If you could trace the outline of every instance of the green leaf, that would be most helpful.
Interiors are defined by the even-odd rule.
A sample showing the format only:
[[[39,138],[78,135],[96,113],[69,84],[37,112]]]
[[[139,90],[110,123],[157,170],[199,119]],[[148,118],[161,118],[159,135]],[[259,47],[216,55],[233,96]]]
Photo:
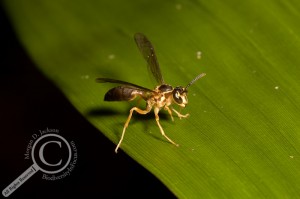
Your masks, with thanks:
[[[154,45],[165,81],[174,86],[185,85],[201,72],[208,74],[189,88],[189,104],[181,113],[191,113],[189,118],[172,122],[167,114],[161,112],[161,123],[167,135],[181,145],[178,148],[169,143],[162,137],[154,119],[153,112],[148,116],[135,114],[127,130],[121,149],[159,178],[177,197],[184,198],[293,198],[299,197],[300,183],[300,136],[300,113],[299,109],[300,99],[300,49],[299,2],[292,0],[281,1],[236,0],[220,1],[216,0],[174,1],[131,1],[91,0],[79,2],[67,0],[63,1],[5,0],[5,5],[21,40],[41,71],[59,87],[74,106],[96,127],[115,143],[119,141],[124,123],[128,115],[128,110],[134,103],[103,102],[103,97],[106,91],[114,85],[95,83],[95,77],[107,77],[126,81],[150,88],[155,86],[148,76],[145,62],[136,47],[132,37],[135,32],[141,32],[147,35]]]

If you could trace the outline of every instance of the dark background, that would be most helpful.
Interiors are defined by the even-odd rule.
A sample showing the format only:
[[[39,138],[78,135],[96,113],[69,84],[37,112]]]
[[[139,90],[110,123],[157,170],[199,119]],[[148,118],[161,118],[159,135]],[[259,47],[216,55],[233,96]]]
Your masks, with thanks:
[[[8,198],[69,198],[73,197],[82,198],[118,198],[122,197],[141,198],[175,198],[172,194],[164,185],[145,169],[120,150],[118,154],[114,153],[115,145],[89,123],[77,112],[63,95],[49,80],[40,73],[18,40],[4,10],[0,5],[1,48],[0,71],[0,129],[1,133],[0,142],[0,149],[1,163],[0,167],[1,175],[0,185],[1,191],[23,172],[32,165],[32,160],[24,160],[24,154],[32,135],[44,129],[59,129],[61,135],[69,141],[74,141],[78,151],[78,158],[76,166],[69,176],[60,180],[52,181],[42,180],[42,171],[39,171],[12,194]]]

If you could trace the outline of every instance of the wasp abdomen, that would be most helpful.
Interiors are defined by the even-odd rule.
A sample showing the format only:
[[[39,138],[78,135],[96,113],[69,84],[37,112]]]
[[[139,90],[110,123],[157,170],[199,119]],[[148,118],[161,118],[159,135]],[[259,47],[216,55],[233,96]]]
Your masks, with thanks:
[[[108,91],[105,95],[104,100],[107,101],[128,101],[133,100],[136,96],[135,92],[134,94],[135,89],[126,87],[119,86],[114,88],[113,88]]]

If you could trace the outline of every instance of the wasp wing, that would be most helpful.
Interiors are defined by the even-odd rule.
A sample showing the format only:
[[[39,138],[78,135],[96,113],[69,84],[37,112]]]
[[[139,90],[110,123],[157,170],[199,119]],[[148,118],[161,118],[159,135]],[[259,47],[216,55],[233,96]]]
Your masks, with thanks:
[[[105,95],[104,100],[107,101],[129,101],[134,99],[138,96],[142,97],[145,101],[154,95],[155,95],[155,92],[149,89],[124,81],[107,78],[98,78],[97,77],[96,82],[101,83],[108,83],[106,82],[120,84],[122,85],[113,88],[108,91]]]
[[[107,83],[107,82],[111,83],[115,83],[120,84],[125,86],[126,85],[127,87],[134,88],[140,90],[142,90],[150,92],[154,92],[153,90],[139,86],[138,85],[123,81],[119,80],[117,80],[109,78],[96,78],[96,82],[101,83]]]
[[[135,41],[139,49],[139,50],[148,64],[148,67],[156,80],[160,85],[164,84],[164,82],[160,69],[157,59],[154,49],[154,48],[151,43],[147,38],[146,36],[141,33],[136,33],[134,36]]]

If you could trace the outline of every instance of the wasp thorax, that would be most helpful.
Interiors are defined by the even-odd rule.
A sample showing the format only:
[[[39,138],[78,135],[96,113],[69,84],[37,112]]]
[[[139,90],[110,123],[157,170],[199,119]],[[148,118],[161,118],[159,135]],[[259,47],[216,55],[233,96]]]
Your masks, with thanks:
[[[173,89],[173,87],[169,85],[165,84],[161,85],[158,87],[158,89],[159,91],[164,92],[172,91]]]
[[[176,103],[180,106],[185,107],[185,106],[188,102],[187,97],[187,90],[184,88],[180,86],[175,88],[174,87],[173,94],[173,98]]]

